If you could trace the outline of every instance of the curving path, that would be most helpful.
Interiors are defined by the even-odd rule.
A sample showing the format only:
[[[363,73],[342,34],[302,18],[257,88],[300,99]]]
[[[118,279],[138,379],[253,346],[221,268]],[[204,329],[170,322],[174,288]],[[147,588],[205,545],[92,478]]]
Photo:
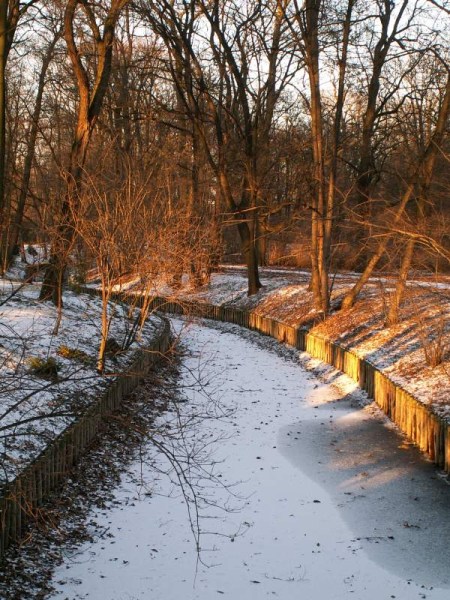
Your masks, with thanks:
[[[187,352],[183,359],[183,381],[188,402],[178,405],[179,411],[169,412],[160,423],[173,436],[162,454],[152,445],[142,449],[141,457],[124,476],[111,508],[92,515],[102,533],[95,542],[74,550],[54,575],[55,598],[106,600],[146,599],[163,600],[229,598],[235,600],[257,600],[265,598],[323,600],[446,599],[450,598],[450,489],[431,465],[370,407],[360,407],[361,392],[325,385],[293,359],[276,352],[277,342],[226,324],[210,326],[191,324],[183,338]],[[182,490],[177,484],[177,468],[182,466],[190,475]],[[189,497],[190,520],[182,491]]]

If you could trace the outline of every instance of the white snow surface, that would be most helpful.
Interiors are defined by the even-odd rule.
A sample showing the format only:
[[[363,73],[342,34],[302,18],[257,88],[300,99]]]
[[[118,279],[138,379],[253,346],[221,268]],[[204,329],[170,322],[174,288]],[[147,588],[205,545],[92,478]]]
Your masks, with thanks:
[[[101,333],[101,302],[99,298],[68,291],[64,292],[64,306],[57,334],[54,328],[58,320],[58,311],[52,304],[38,301],[40,286],[0,279],[0,395],[2,399],[0,409],[0,453],[1,457],[0,482],[11,480],[99,397],[119,372],[123,372],[130,365],[137,350],[145,345],[157,335],[162,326],[160,318],[151,317],[143,330],[142,338],[133,342],[128,350],[112,358],[107,358],[105,374],[101,377],[96,370],[96,360]],[[125,308],[110,305],[109,310],[111,321],[110,335],[121,344],[131,327]],[[58,366],[58,380],[45,379],[36,375],[30,366],[30,361],[34,359],[45,360],[52,358]],[[61,347],[80,352],[86,357],[85,363],[60,354]]]
[[[449,488],[425,459],[389,426],[372,405],[361,406],[361,391],[352,392],[353,382],[342,385],[343,377],[328,370],[328,378],[338,384],[333,386],[303,367],[305,359],[292,351],[276,352],[276,342],[225,324],[206,327],[198,323],[190,325],[183,341],[188,351],[183,359],[182,379],[188,401],[160,419],[170,432],[179,418],[187,425],[183,437],[188,452],[205,466],[204,472],[192,465],[190,480],[199,495],[199,560],[183,496],[172,467],[150,442],[125,475],[109,508],[91,515],[101,533],[95,542],[72,550],[54,576],[57,599],[124,600],[143,598],[150,600],[209,600],[218,597],[246,600],[268,598],[321,600],[448,599],[450,595],[449,547],[450,523]],[[178,454],[182,448],[174,441],[173,450]],[[195,522],[194,506],[190,501],[191,516]],[[182,321],[175,320],[175,327],[180,330]]]

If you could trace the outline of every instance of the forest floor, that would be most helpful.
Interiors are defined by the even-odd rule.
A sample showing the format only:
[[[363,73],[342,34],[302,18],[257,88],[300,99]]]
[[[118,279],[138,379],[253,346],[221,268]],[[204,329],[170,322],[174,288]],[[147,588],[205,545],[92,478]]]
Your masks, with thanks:
[[[395,286],[395,279],[383,276],[372,278],[353,308],[346,310],[336,310],[344,295],[354,282],[356,275],[351,273],[336,275],[333,284],[331,302],[332,307],[331,314],[325,320],[314,310],[312,294],[308,288],[310,277],[309,272],[278,268],[261,268],[262,289],[255,296],[247,297],[246,270],[239,266],[228,266],[220,273],[213,274],[210,284],[198,290],[189,290],[188,283],[186,288],[176,292],[165,287],[164,293],[172,293],[174,298],[209,302],[220,305],[249,309],[260,315],[270,317],[294,326],[306,327],[316,334],[336,342],[365,359],[389,376],[391,380],[425,404],[432,406],[434,412],[450,419],[450,278],[443,277],[419,276],[409,282],[400,312],[399,324],[388,328],[385,323],[391,295]],[[440,358],[440,363],[434,367],[429,364],[433,358]]]

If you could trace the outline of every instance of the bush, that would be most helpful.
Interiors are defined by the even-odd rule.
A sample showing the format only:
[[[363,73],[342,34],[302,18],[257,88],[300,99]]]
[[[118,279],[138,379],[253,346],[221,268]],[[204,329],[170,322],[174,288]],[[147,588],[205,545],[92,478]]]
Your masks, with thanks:
[[[58,376],[58,372],[59,366],[55,359],[51,357],[45,359],[40,357],[32,357],[28,359],[28,364],[30,372],[39,377],[50,381],[57,380]]]
[[[79,349],[75,349],[64,345],[62,345],[57,349],[57,354],[62,357],[67,359],[76,361],[86,365],[92,364],[92,360],[90,356],[85,352]]]
[[[430,368],[434,368],[443,363],[446,358],[449,349],[446,334],[445,322],[442,314],[438,321],[427,326],[423,319],[419,319],[419,335],[420,341],[424,354],[426,363]]]

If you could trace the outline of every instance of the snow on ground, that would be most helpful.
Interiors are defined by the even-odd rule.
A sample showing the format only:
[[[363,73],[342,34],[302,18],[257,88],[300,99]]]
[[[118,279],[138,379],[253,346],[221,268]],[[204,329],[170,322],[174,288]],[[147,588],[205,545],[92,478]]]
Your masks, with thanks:
[[[368,600],[427,598],[437,600],[449,598],[449,489],[427,462],[394,431],[385,427],[371,406],[363,408],[351,390],[353,383],[337,388],[325,383],[279,351],[275,342],[221,323],[207,327],[193,323],[183,339],[187,352],[183,359],[182,381],[188,402],[176,405],[160,419],[159,426],[168,432],[164,437],[154,434],[160,453],[152,443],[141,449],[140,456],[126,472],[109,506],[90,515],[95,542],[71,549],[52,579],[58,591],[51,598],[102,600],[161,600],[229,598],[247,600],[265,598],[325,600],[357,599]],[[187,514],[184,493],[189,498],[190,520]],[[343,377],[328,371],[329,381]],[[177,473],[185,484],[180,489]],[[178,467],[184,466],[185,480]]]
[[[0,391],[2,398],[0,410],[0,447],[1,459],[0,482],[11,479],[74,419],[86,408],[117,372],[123,370],[141,344],[137,341],[130,347],[130,351],[108,358],[105,376],[99,376],[96,371],[96,359],[100,337],[100,321],[101,303],[99,299],[69,291],[64,293],[64,306],[57,332],[58,313],[53,304],[38,302],[40,286],[0,280]],[[131,323],[120,306],[112,307],[110,313],[116,312],[111,324],[111,336],[120,346],[131,329]],[[142,335],[143,343],[152,338],[161,324],[159,319],[152,319]],[[41,372],[38,376],[34,369],[50,365],[50,372]],[[49,359],[57,364],[57,376],[51,369]]]
[[[245,269],[235,266],[225,268],[224,272],[213,275],[210,285],[198,290],[185,289],[178,293],[179,297],[247,309],[294,326],[306,327],[315,333],[338,343],[367,360],[386,373],[395,382],[424,403],[431,405],[436,413],[450,419],[450,285],[447,278],[434,279],[422,276],[409,283],[404,302],[401,309],[399,325],[387,328],[385,324],[391,292],[395,286],[395,278],[374,277],[364,290],[354,307],[345,311],[333,310],[327,319],[321,321],[313,307],[312,293],[308,289],[310,276],[307,272],[288,269],[261,269],[261,280],[264,287],[255,295],[248,298]],[[332,305],[335,309],[353,281],[356,275],[348,273],[336,278],[333,284]],[[426,350],[430,354],[441,354],[443,359],[437,367],[429,367],[425,355]]]

